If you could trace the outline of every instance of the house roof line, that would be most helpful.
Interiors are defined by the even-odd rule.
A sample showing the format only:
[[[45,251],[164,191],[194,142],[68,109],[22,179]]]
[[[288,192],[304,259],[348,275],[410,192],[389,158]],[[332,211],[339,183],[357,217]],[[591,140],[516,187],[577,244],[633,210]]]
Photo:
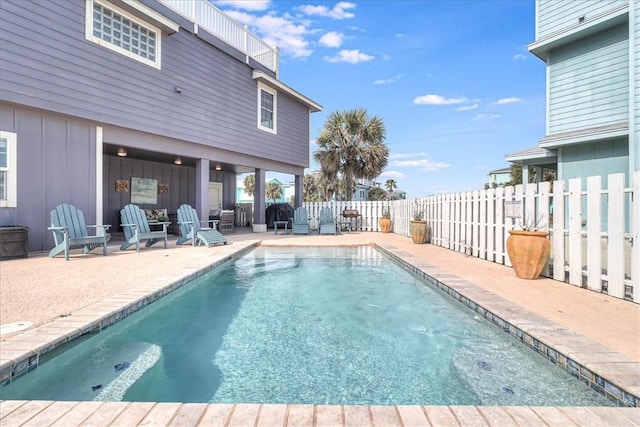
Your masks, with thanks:
[[[317,112],[322,111],[323,107],[319,104],[310,99],[293,89],[283,83],[277,79],[270,76],[264,72],[259,70],[254,70],[252,77],[255,80],[261,81],[271,86],[284,92],[293,97],[299,101],[307,105],[312,112]]]

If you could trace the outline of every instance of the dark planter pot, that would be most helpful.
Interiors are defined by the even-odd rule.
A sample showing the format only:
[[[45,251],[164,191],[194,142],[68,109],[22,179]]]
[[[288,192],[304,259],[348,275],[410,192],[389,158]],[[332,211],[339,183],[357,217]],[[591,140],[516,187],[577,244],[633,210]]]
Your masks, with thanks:
[[[28,257],[28,227],[24,226],[0,226],[0,260],[19,258],[24,258]]]
[[[426,242],[428,230],[427,221],[420,221],[410,220],[410,234],[413,242],[417,244],[422,244]]]

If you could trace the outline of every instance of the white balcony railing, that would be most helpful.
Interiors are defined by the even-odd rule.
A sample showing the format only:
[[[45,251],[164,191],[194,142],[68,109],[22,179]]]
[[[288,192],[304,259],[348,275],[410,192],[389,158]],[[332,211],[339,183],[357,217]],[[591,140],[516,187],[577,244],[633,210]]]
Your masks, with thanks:
[[[177,12],[195,24],[196,28],[204,30],[263,65],[278,74],[278,49],[269,45],[253,34],[244,26],[238,23],[212,4],[205,0],[157,0],[162,4]]]

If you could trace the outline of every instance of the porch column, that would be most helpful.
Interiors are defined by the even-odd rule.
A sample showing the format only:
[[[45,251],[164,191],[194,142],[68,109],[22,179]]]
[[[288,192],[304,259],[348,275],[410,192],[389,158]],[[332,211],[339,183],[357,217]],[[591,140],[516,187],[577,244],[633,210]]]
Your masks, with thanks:
[[[295,206],[296,208],[302,206],[303,198],[303,189],[304,175],[295,175],[295,190],[294,194],[295,200]]]
[[[522,171],[522,184],[526,184],[529,183],[529,165],[523,164]]]
[[[255,180],[254,203],[254,215],[253,232],[266,232],[267,229],[265,207],[265,170],[256,168],[255,171]]]
[[[195,208],[200,219],[205,220],[209,219],[208,212],[209,214],[209,196],[208,192],[209,182],[209,159],[199,159],[196,161],[195,186]]]

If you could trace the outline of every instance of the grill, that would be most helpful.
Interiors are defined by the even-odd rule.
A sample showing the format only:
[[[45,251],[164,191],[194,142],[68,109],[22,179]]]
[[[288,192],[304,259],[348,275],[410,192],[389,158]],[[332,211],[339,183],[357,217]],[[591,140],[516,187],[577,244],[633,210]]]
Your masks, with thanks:
[[[360,215],[357,209],[344,209],[342,213],[342,216],[345,218],[358,218]]]

